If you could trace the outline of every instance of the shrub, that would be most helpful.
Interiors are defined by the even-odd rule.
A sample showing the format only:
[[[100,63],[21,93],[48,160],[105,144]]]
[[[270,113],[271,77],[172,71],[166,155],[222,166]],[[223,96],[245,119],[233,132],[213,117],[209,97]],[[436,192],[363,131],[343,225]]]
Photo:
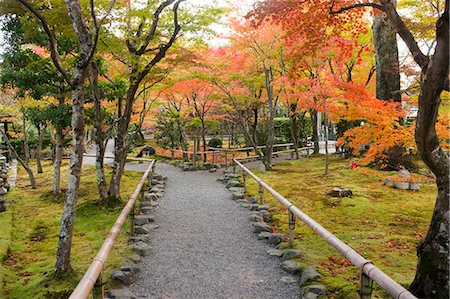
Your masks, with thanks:
[[[218,138],[212,138],[208,143],[208,145],[209,147],[220,148],[222,147],[222,140]]]

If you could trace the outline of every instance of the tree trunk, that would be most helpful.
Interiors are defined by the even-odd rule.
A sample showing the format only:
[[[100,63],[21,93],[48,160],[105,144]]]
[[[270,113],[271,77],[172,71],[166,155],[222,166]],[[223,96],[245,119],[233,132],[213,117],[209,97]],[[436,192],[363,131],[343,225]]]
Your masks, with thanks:
[[[186,152],[188,151],[188,147],[186,139],[186,134],[185,134],[183,126],[179,120],[177,120],[177,124],[180,134],[180,144],[183,152],[182,154],[184,163],[185,162],[189,161],[189,158],[187,153]]]
[[[290,104],[289,106],[290,110],[289,117],[290,115],[291,127],[291,134],[293,142],[294,151],[296,159],[299,159],[299,154],[298,149],[299,145],[299,127],[298,118],[297,105],[295,104]]]
[[[326,114],[324,114],[324,118],[325,134],[325,171],[325,176],[328,176],[329,172],[329,160],[328,141],[328,118]]]
[[[92,87],[92,91],[94,100],[94,133],[96,152],[96,177],[99,196],[99,203],[104,204],[108,203],[108,199],[107,184],[105,175],[104,170],[104,158],[106,147],[105,141],[106,137],[102,129],[102,125],[101,102],[99,89],[98,82],[98,72],[99,72],[97,64],[92,60],[90,70],[90,82]]]
[[[274,118],[275,116],[275,105],[273,91],[273,77],[272,68],[270,67],[269,69],[265,68],[263,69],[265,70],[266,88],[268,96],[269,121],[268,124],[268,136],[264,153],[264,158],[263,163],[266,170],[271,170],[272,168],[271,162],[274,142],[275,138]]]
[[[375,57],[376,63],[376,96],[378,99],[389,100],[393,99],[396,102],[401,102],[399,65],[398,50],[396,35],[396,30],[387,17],[386,12],[382,12],[377,15],[374,18],[372,29],[373,29],[374,46],[376,51]]]
[[[23,140],[24,158],[24,162],[27,164],[29,164],[30,156],[29,146],[27,137],[26,120],[26,115],[24,111],[23,114],[23,120],[22,124],[23,130]]]
[[[57,194],[61,192],[60,185],[60,180],[61,176],[60,172],[63,152],[63,132],[62,128],[56,128],[56,140],[55,144],[54,169],[54,175],[53,179],[52,190],[53,194]]]
[[[441,98],[441,94],[448,78],[449,66],[449,9],[449,1],[447,0],[445,6],[445,11],[436,24],[437,42],[435,52],[426,68],[422,70],[424,74],[419,97],[419,107],[415,131],[416,143],[420,154],[424,162],[436,177],[438,192],[433,214],[427,234],[417,247],[418,263],[414,280],[410,287],[411,291],[420,298],[449,298],[449,237],[450,216],[449,203],[450,199],[449,188],[450,159],[446,152],[440,147],[439,138],[436,133],[436,124]]]
[[[205,119],[201,118],[202,132],[201,130],[203,146],[203,150],[205,153],[203,155],[203,161],[204,163],[207,162],[207,158],[206,149],[207,149],[206,138],[205,133],[206,135],[205,129],[205,125],[204,120]]]
[[[41,161],[41,155],[43,144],[44,131],[41,125],[39,125],[37,126],[38,134],[38,141],[36,157],[37,163],[37,172],[39,173],[43,173]]]
[[[73,146],[68,177],[68,187],[65,200],[63,213],[61,219],[57,253],[56,255],[55,272],[58,275],[71,271],[70,258],[73,228],[76,215],[76,210],[82,167],[82,163],[84,150],[85,134],[84,109],[84,86],[85,70],[76,67],[74,72],[75,82],[72,92],[72,122]]]
[[[6,133],[2,129],[1,132],[5,140],[6,144],[14,156],[19,162],[26,171],[29,177],[30,182],[32,189],[36,189],[37,188],[36,183],[36,181],[33,173],[31,169],[27,163],[20,157],[10,142],[8,137]]]
[[[311,119],[312,131],[312,136],[314,148],[313,152],[314,154],[318,154],[319,152],[319,144],[318,127],[317,120],[318,122],[317,111],[315,110],[310,110]]]

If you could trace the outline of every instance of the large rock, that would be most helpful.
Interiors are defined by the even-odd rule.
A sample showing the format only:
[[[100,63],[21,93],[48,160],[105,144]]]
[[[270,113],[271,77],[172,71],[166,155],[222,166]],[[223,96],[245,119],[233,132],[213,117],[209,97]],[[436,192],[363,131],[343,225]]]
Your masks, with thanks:
[[[119,289],[112,289],[107,291],[107,298],[112,299],[138,299],[138,297],[133,294],[128,288],[121,288]]]
[[[306,286],[300,289],[300,298],[303,299],[317,299],[322,297],[325,298],[324,296],[326,295],[326,290],[325,286],[321,285],[308,285],[310,286]]]
[[[230,190],[228,191],[232,192],[245,193],[245,188],[239,187],[232,187],[228,189]]]
[[[275,245],[275,246],[284,241],[285,237],[285,235],[280,233],[273,233],[268,239],[268,243]]]
[[[231,173],[227,173],[224,175],[224,179],[226,180],[230,180],[238,178],[240,178],[240,175],[238,174]]]
[[[126,285],[130,285],[131,284],[132,274],[130,273],[132,272],[119,270],[112,273],[111,277],[113,280],[117,280],[121,282]]]
[[[131,272],[132,275],[137,274],[139,271],[140,273],[140,268],[132,261],[128,259],[124,259],[123,262],[124,262],[124,266],[121,267],[120,270],[126,272]]]
[[[2,187],[0,187],[0,196],[2,196],[6,194],[8,192],[6,188]]]
[[[263,222],[255,222],[254,224],[253,222],[254,231],[255,233],[259,233],[265,231],[270,233],[272,232],[272,228],[267,224]]]
[[[257,208],[258,211],[263,211],[263,210],[267,211],[268,210],[268,206],[266,205],[259,205]]]
[[[287,260],[289,261],[283,261],[281,265],[282,269],[291,274],[298,274],[301,270],[301,265],[293,261]]]
[[[302,272],[299,284],[302,285],[303,285],[312,281],[316,281],[320,279],[322,276],[317,272],[316,267],[312,266],[308,266],[310,267],[306,267]]]
[[[152,247],[145,243],[141,242],[139,243],[138,243],[133,247],[133,251],[142,256],[146,256],[152,253]]]
[[[291,249],[287,249],[284,253],[282,259],[284,261],[286,261],[292,259],[298,258],[302,255],[301,254],[299,250]]]
[[[270,221],[271,217],[271,214],[266,210],[261,210],[260,213],[261,217],[263,217],[264,222],[266,222]]]
[[[141,235],[131,236],[128,238],[128,242],[131,243],[148,242],[150,239],[150,235],[148,234],[139,234]]]

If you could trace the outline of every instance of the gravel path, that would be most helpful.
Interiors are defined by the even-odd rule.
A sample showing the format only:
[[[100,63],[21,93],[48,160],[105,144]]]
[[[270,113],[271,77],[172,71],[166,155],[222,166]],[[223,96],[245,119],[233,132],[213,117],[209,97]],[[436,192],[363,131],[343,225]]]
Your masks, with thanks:
[[[266,252],[271,246],[262,241],[258,241],[248,218],[249,213],[231,200],[231,195],[222,184],[216,181],[220,174],[212,174],[201,171],[185,172],[167,164],[157,163],[156,172],[168,177],[165,195],[160,202],[160,208],[155,214],[155,222],[161,227],[155,231],[151,241],[153,253],[141,261],[141,271],[134,284],[129,288],[133,293],[144,298],[193,298],[197,299],[206,298],[281,298],[285,299],[298,298],[299,290],[297,284],[287,284],[279,280],[287,274],[281,269],[279,258],[269,256]]]

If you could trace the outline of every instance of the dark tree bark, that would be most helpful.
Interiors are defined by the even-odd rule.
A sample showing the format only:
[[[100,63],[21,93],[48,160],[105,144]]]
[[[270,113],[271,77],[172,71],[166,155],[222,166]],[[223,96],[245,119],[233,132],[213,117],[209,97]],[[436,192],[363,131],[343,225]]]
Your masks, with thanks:
[[[289,108],[290,126],[291,135],[293,142],[294,152],[296,160],[297,159],[299,159],[299,154],[298,150],[299,144],[299,121],[297,109],[297,103],[292,103],[288,104]]]
[[[311,123],[312,127],[312,131],[313,147],[313,152],[314,154],[318,154],[319,152],[319,143],[318,126],[317,121],[318,123],[318,118],[317,113],[319,113],[315,110],[310,110]]]
[[[445,0],[445,9],[436,24],[436,46],[434,54],[430,57],[424,54],[420,49],[412,34],[396,11],[395,4],[389,0],[380,0],[381,6],[376,7],[385,12],[389,20],[410,51],[415,61],[422,70],[422,79],[419,97],[419,109],[416,123],[415,134],[416,143],[420,154],[424,162],[436,177],[438,192],[432,218],[426,235],[419,243],[417,250],[418,260],[415,277],[409,289],[419,298],[449,298],[449,235],[450,215],[449,204],[450,200],[449,187],[450,158],[440,146],[439,139],[436,132],[436,123],[443,90],[449,91],[449,61],[450,57],[449,34],[449,0]],[[352,7],[339,10],[343,11]]]
[[[30,157],[30,153],[28,141],[27,135],[26,120],[26,115],[24,111],[23,113],[23,118],[22,122],[23,132],[23,142],[24,158],[24,162],[27,164],[29,164]]]
[[[265,78],[266,82],[266,89],[268,97],[269,120],[268,125],[268,136],[264,152],[263,164],[264,164],[266,170],[271,170],[272,168],[271,162],[273,150],[273,146],[275,141],[275,134],[274,121],[276,104],[276,100],[274,96],[273,85],[273,72],[272,67],[268,68],[264,67]]]
[[[53,194],[57,194],[61,192],[61,187],[60,189],[61,181],[61,165],[64,147],[63,149],[63,129],[58,123],[55,127],[56,133],[55,149],[54,162],[54,175],[53,179],[52,190]],[[60,106],[64,105],[64,97],[60,96],[58,99],[59,105]],[[61,93],[66,92],[63,84],[61,88]]]
[[[398,50],[396,35],[396,30],[389,20],[385,12],[382,12],[375,16],[372,27],[374,40],[374,47],[376,51],[375,57],[376,61],[376,96],[378,99],[389,100],[393,99],[396,102],[401,102],[400,85],[400,80]]]
[[[42,165],[41,160],[41,155],[43,144],[44,131],[45,131],[43,127],[39,124],[37,127],[38,133],[38,142],[36,154],[37,170],[38,173],[43,173]]]

